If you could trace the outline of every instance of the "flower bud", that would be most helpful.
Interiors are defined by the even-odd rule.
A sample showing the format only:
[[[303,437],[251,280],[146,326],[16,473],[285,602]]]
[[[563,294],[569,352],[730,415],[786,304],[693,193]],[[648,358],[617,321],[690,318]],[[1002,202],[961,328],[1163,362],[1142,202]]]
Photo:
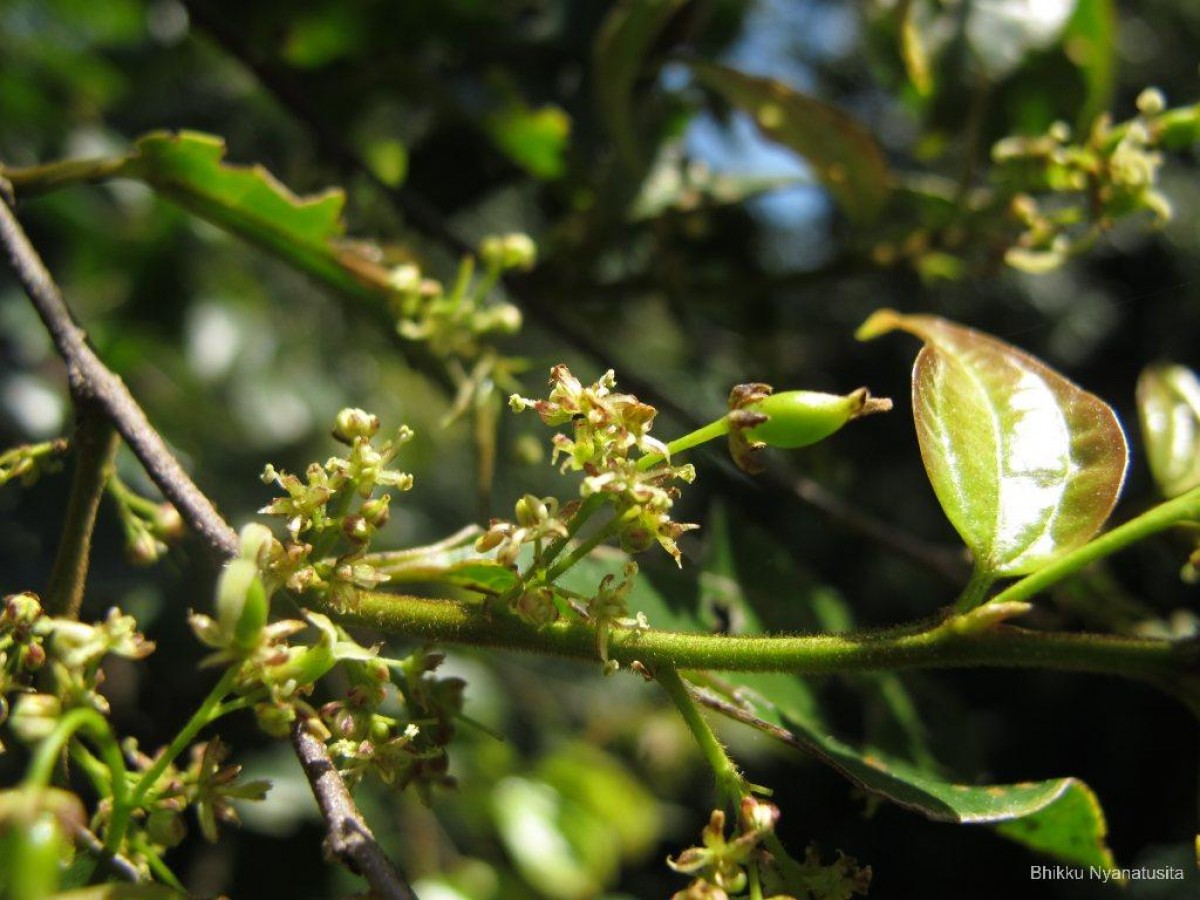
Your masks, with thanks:
[[[255,717],[260,728],[268,735],[279,738],[287,737],[290,732],[291,725],[296,717],[295,708],[289,704],[259,703],[254,708]]]
[[[744,830],[751,832],[761,832],[773,830],[776,823],[780,816],[779,808],[771,803],[763,801],[751,796],[744,796],[741,802],[740,811]]]
[[[1141,92],[1137,98],[1136,103],[1138,110],[1143,116],[1152,117],[1160,114],[1166,109],[1166,100],[1163,94],[1158,88],[1148,87]]]
[[[510,233],[502,238],[503,262],[504,268],[527,270],[534,268],[537,257],[537,249],[535,243],[526,233]]]
[[[410,293],[419,289],[421,281],[421,271],[413,264],[402,264],[391,269],[388,279],[389,286],[400,293]]]
[[[30,592],[24,592],[6,597],[3,615],[4,625],[14,627],[28,627],[44,614],[38,598],[38,596]]]
[[[554,602],[552,589],[545,587],[524,591],[515,603],[515,610],[521,618],[533,625],[540,627],[556,621],[559,616],[559,612]]]
[[[163,502],[158,507],[155,522],[155,527],[159,535],[165,540],[179,540],[185,533],[185,523],[177,508],[171,502]]]
[[[378,529],[386,525],[390,517],[390,494],[385,494],[364,503],[360,511],[361,517],[374,528]]]
[[[146,822],[147,833],[154,842],[168,848],[172,848],[179,845],[186,838],[187,829],[182,817],[177,810],[163,809],[157,809],[150,813]]]
[[[342,530],[347,539],[355,544],[364,544],[370,539],[373,529],[369,522],[362,515],[347,515],[342,522]]]
[[[338,661],[331,646],[323,642],[306,647],[296,647],[288,648],[287,657],[282,661],[268,667],[265,671],[264,679],[267,683],[281,685],[293,680],[299,686],[311,685],[328,673]]]
[[[130,532],[126,545],[126,555],[131,564],[138,566],[147,566],[155,563],[166,550],[166,546],[160,541],[139,521],[138,526]]]
[[[476,328],[482,332],[496,332],[504,334],[516,334],[520,329],[523,322],[522,314],[518,308],[510,304],[505,303],[485,308],[478,313],[475,320]]]
[[[484,238],[481,242],[479,248],[479,256],[488,269],[498,269],[503,267],[503,260],[504,252],[502,240],[499,236],[492,235]]]
[[[255,564],[248,559],[237,559],[227,565],[219,580],[217,602],[218,620],[221,632],[229,638],[233,647],[244,650],[252,648],[259,643],[269,612],[269,602]]]
[[[332,433],[334,438],[346,444],[353,444],[356,438],[360,437],[369,439],[377,432],[380,426],[380,421],[378,417],[357,408],[344,408],[337,415],[335,419],[335,425]]]
[[[9,726],[14,734],[21,740],[27,743],[34,743],[48,737],[54,730],[62,713],[62,705],[58,697],[47,694],[34,693],[19,695],[9,721]]]
[[[518,525],[525,528],[533,527],[546,519],[548,512],[546,504],[538,498],[530,494],[526,494],[515,504],[515,517]]]

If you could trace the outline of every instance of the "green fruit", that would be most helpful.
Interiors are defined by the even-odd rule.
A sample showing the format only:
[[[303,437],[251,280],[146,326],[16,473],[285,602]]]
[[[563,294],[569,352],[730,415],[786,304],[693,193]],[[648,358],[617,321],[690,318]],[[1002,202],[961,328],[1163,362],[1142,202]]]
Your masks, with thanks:
[[[743,434],[747,440],[785,449],[804,447],[829,437],[854,418],[890,408],[890,401],[871,398],[865,387],[843,396],[803,390],[789,391],[770,395],[743,408],[748,412],[766,415],[768,420],[746,430]]]

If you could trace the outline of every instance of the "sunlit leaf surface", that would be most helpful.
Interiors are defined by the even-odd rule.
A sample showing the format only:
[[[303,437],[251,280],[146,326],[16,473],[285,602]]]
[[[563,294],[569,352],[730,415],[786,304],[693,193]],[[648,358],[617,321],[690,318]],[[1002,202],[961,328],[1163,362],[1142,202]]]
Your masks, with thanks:
[[[882,309],[859,329],[862,340],[899,328],[925,340],[912,375],[914,417],[925,467],[944,511],[975,556],[976,566],[993,575],[1017,575],[1035,570],[1054,557],[1088,541],[1108,518],[1123,482],[1127,458],[1125,438],[1112,408],[1026,353],[992,337],[933,316],[900,314]]]
[[[1168,498],[1176,496],[1200,484],[1200,381],[1194,372],[1180,365],[1161,364],[1146,368],[1139,379],[1137,393],[1138,407],[1148,463],[1152,474],[1162,493]]]
[[[225,162],[226,147],[222,138],[191,131],[171,132],[159,131],[139,138],[134,149],[113,173],[143,181],[161,195],[218,226],[246,238],[328,284],[349,294],[375,296],[389,292],[387,269],[344,239],[344,224],[341,218],[346,196],[339,188],[299,198],[260,165],[236,165]]]

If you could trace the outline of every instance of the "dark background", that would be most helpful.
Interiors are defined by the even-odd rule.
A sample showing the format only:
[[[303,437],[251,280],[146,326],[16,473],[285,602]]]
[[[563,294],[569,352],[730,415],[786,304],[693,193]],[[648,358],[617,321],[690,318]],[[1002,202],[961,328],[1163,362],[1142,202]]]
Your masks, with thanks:
[[[1128,426],[1134,457],[1116,521],[1156,502],[1135,427],[1134,386],[1142,367],[1158,358],[1200,364],[1200,200],[1194,149],[1171,157],[1160,177],[1176,216],[1162,231],[1127,221],[1086,256],[1038,277],[1004,267],[982,233],[968,238],[957,278],[924,280],[911,265],[877,266],[869,248],[909,238],[921,225],[897,212],[868,227],[850,224],[816,183],[631,221],[622,214],[646,176],[670,171],[671,153],[728,175],[803,177],[804,166],[699,90],[675,61],[690,53],[774,77],[850,112],[877,136],[894,170],[986,181],[991,141],[1104,109],[1129,118],[1139,91],[1154,84],[1176,105],[1196,99],[1200,8],[1190,2],[1080,3],[1116,25],[1103,50],[1112,67],[1111,89],[1089,91],[1061,45],[1032,50],[980,100],[968,58],[947,60],[935,96],[917,101],[900,65],[894,25],[883,5],[719,1],[682,4],[635,88],[654,171],[622,172],[594,102],[592,47],[608,3],[262,3],[10,0],[0,5],[0,157],[8,166],[121,152],[146,130],[188,128],[224,136],[233,162],[260,162],[298,194],[343,185],[348,229],[448,280],[458,252],[437,233],[444,226],[471,243],[492,231],[525,230],[540,242],[541,265],[508,297],[525,311],[526,328],[504,348],[529,360],[525,394],[538,395],[548,366],[565,360],[587,380],[614,366],[620,384],[665,409],[656,433],[668,438],[687,430],[668,403],[711,419],[737,381],[843,391],[866,383],[898,407],[806,452],[774,456],[774,480],[751,482],[706,450],[677,518],[705,523],[718,507],[728,516],[739,576],[763,619],[779,628],[813,627],[813,596],[836,596],[858,626],[888,625],[929,615],[952,600],[959,586],[799,497],[785,486],[798,477],[962,560],[923,475],[905,397],[915,344],[899,337],[861,346],[852,331],[878,306],[940,314],[1015,342],[1112,403]],[[19,212],[92,339],[231,521],[245,523],[271,494],[256,477],[266,461],[294,470],[331,453],[325,425],[341,405],[358,405],[419,432],[403,461],[418,485],[398,503],[389,538],[402,547],[509,510],[524,491],[569,493],[516,449],[528,435],[545,436],[530,416],[500,420],[497,475],[483,511],[468,424],[438,425],[451,397],[408,359],[376,316],[128,183],[77,187],[23,203]],[[644,835],[589,872],[612,896],[663,897],[684,885],[661,861],[694,840],[711,807],[708,775],[656,691],[629,678],[601,680],[596,668],[453,650],[450,663],[470,679],[468,711],[508,739],[465,733],[453,757],[460,791],[436,798],[432,811],[370,785],[362,802],[389,849],[412,876],[476,897],[564,896],[564,883],[531,885],[498,828],[497,786],[512,778],[551,783],[555,759],[589,767],[604,790],[629,800],[610,815],[647,818]],[[973,783],[1079,776],[1100,797],[1120,865],[1185,865],[1188,882],[1134,887],[1128,897],[1200,897],[1192,850],[1197,808],[1197,728],[1181,706],[1143,686],[1100,677],[1036,672],[958,671],[903,676],[945,774]],[[729,728],[722,731],[753,781],[775,787],[784,842],[796,852],[815,841],[828,859],[837,848],[874,868],[873,897],[1086,897],[1106,894],[1097,884],[1029,882],[1029,866],[1048,862],[980,827],[940,825],[886,804],[872,814],[837,774]],[[116,516],[103,510],[85,616],[122,604],[160,645],[145,665],[112,667],[108,684],[118,728],[149,746],[166,740],[208,684],[193,666],[201,654],[179,613],[209,605],[213,573],[198,546],[186,542],[150,571],[125,563]],[[236,720],[225,735],[251,770],[278,779],[266,808],[212,847],[193,838],[170,859],[195,892],[318,898],[355,887],[319,859],[319,833],[293,760]],[[1196,590],[1176,577],[1187,547],[1167,535],[1133,549],[1039,601],[1038,626],[1120,631],[1195,624]],[[65,434],[71,423],[61,369],[14,282],[0,279],[0,444]],[[0,570],[6,592],[44,586],[69,483],[62,475],[0,493]],[[868,679],[831,679],[817,685],[829,721],[847,740],[887,745],[886,716]],[[488,124],[501,112],[546,106],[570,118],[569,139],[549,139],[548,170],[506,151]],[[347,162],[400,141],[408,156],[403,195],[388,195]],[[702,532],[684,542],[685,574],[648,560],[653,579],[693,579],[710,550]],[[6,782],[20,777],[19,753],[0,759]],[[150,492],[129,458],[122,461],[127,479]],[[599,832],[622,831],[591,810]]]

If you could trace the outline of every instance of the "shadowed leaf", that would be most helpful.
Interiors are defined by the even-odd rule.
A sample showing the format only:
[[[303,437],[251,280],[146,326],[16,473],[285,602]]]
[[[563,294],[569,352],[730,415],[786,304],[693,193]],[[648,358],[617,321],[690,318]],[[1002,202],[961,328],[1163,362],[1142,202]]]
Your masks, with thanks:
[[[687,0],[626,0],[613,6],[597,34],[592,53],[596,102],[600,114],[612,137],[623,162],[630,171],[640,171],[646,163],[638,132],[632,99],[634,86],[643,68],[648,52],[671,19],[686,4]]]
[[[870,134],[862,126],[840,110],[800,93],[777,81],[751,76],[723,66],[697,61],[690,64],[693,72],[701,82],[721,95],[731,104],[749,113],[764,134],[797,153],[811,163],[816,175],[851,219],[861,223],[873,220],[882,209],[890,191],[890,177],[884,155]]]
[[[734,713],[733,717],[797,748],[830,767],[867,792],[936,821],[964,824],[1001,824],[999,834],[1059,859],[1079,865],[1113,866],[1113,860],[1105,843],[1106,827],[1103,813],[1089,788],[1074,777],[1006,785],[957,784],[879,751],[861,751],[832,736],[823,720],[816,695],[806,681],[785,673],[721,673],[713,678],[701,673],[688,673],[688,680],[704,687],[702,693],[720,699],[722,711]],[[673,602],[643,573],[635,581],[628,599],[630,610],[644,612],[653,628],[691,632],[711,630],[703,619],[702,604]],[[580,593],[592,592],[605,573],[619,571],[621,555],[605,550],[578,563],[560,581]],[[737,604],[735,633],[761,633],[754,611],[738,598],[726,596],[723,601]],[[718,545],[708,576],[717,579],[729,564],[727,550]],[[729,587],[736,592],[737,584],[727,579]]]

